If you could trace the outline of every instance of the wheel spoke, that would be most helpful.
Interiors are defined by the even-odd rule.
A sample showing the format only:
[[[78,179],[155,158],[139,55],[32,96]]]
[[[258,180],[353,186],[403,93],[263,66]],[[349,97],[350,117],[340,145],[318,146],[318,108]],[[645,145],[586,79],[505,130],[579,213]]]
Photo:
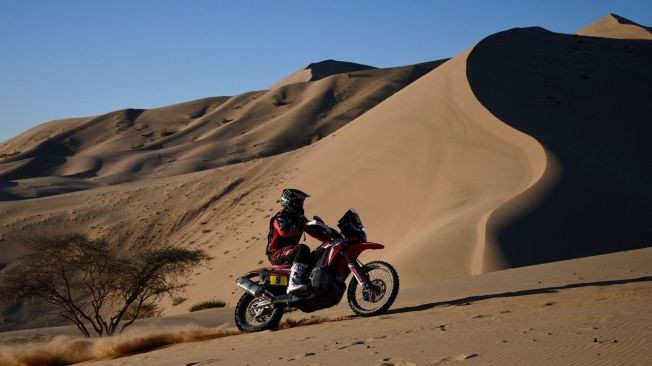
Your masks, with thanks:
[[[392,291],[393,281],[390,273],[381,268],[373,268],[366,272],[371,285],[366,289],[361,286],[356,287],[355,297],[358,304],[363,310],[368,311],[373,310],[382,306],[388,301],[389,295]]]
[[[284,312],[282,307],[278,307],[274,305],[268,300],[264,298],[256,298],[248,293],[244,293],[236,305],[235,314],[235,323],[239,330],[246,332],[253,332],[275,328],[278,324]]]
[[[259,325],[264,323],[268,321],[270,317],[273,310],[273,305],[264,303],[267,302],[263,299],[254,299],[248,306],[246,312],[246,319],[249,324],[254,325],[258,324]]]

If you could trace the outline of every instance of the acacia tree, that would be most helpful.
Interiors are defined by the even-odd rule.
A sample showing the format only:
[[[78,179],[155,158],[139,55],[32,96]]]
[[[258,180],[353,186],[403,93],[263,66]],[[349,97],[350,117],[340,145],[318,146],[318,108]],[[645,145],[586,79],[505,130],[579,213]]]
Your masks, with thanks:
[[[25,299],[39,299],[56,306],[63,317],[73,322],[86,337],[90,337],[93,329],[98,336],[114,334],[119,327],[119,333],[133,323],[143,308],[156,302],[166,293],[171,294],[190,285],[185,279],[193,267],[208,261],[210,257],[202,250],[194,250],[168,246],[155,246],[135,253],[121,254],[104,240],[92,240],[78,233],[48,238],[40,237],[24,243],[29,252],[0,273],[0,293],[4,298]],[[128,308],[130,316],[125,319]]]

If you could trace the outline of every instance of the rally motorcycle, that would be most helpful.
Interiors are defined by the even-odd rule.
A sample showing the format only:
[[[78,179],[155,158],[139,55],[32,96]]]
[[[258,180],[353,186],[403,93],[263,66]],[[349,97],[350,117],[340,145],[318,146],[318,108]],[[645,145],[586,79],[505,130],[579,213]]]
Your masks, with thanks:
[[[308,289],[299,293],[286,294],[290,273],[291,263],[286,265],[276,265],[251,271],[236,280],[236,284],[245,291],[235,307],[235,323],[242,332],[254,332],[276,328],[285,311],[300,310],[307,313],[333,306],[339,303],[346,291],[349,306],[355,314],[362,316],[372,316],[384,313],[393,303],[399,291],[399,276],[390,264],[380,261],[374,261],[363,265],[357,258],[364,250],[385,248],[382,244],[367,242],[366,231],[356,211],[350,208],[338,222],[339,232],[325,224],[317,215],[305,225],[304,232],[322,242],[311,254],[311,263],[304,275],[304,283],[308,284]],[[353,276],[347,288],[346,283],[347,278],[352,272]]]

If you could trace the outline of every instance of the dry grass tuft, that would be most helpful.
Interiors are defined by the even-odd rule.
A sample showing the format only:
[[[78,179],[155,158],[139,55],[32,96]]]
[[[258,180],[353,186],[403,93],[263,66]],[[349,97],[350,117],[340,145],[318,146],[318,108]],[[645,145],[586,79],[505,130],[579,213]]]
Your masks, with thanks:
[[[226,305],[225,301],[213,299],[209,300],[198,303],[193,305],[189,308],[189,312],[191,312],[212,308],[218,308],[225,307]]]
[[[172,298],[172,305],[175,306],[179,305],[185,301],[187,300],[187,298],[179,296],[176,296]]]

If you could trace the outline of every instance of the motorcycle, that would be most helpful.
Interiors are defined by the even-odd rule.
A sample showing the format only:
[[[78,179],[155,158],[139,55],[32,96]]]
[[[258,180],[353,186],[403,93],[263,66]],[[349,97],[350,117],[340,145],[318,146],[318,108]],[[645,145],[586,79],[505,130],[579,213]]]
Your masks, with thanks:
[[[308,290],[300,293],[286,294],[289,278],[291,264],[270,266],[251,271],[236,279],[236,285],[245,290],[235,307],[235,323],[242,332],[254,332],[271,329],[275,329],[286,311],[298,310],[308,313],[333,306],[339,303],[346,291],[349,306],[356,315],[368,317],[384,313],[393,303],[399,291],[399,277],[394,268],[386,262],[374,261],[363,265],[357,258],[363,251],[383,249],[384,245],[367,241],[366,231],[358,213],[350,208],[338,222],[339,232],[325,224],[323,220],[316,216],[304,226],[304,232],[322,242],[311,254],[311,264],[306,271]],[[353,276],[347,288],[346,281],[351,272]]]

